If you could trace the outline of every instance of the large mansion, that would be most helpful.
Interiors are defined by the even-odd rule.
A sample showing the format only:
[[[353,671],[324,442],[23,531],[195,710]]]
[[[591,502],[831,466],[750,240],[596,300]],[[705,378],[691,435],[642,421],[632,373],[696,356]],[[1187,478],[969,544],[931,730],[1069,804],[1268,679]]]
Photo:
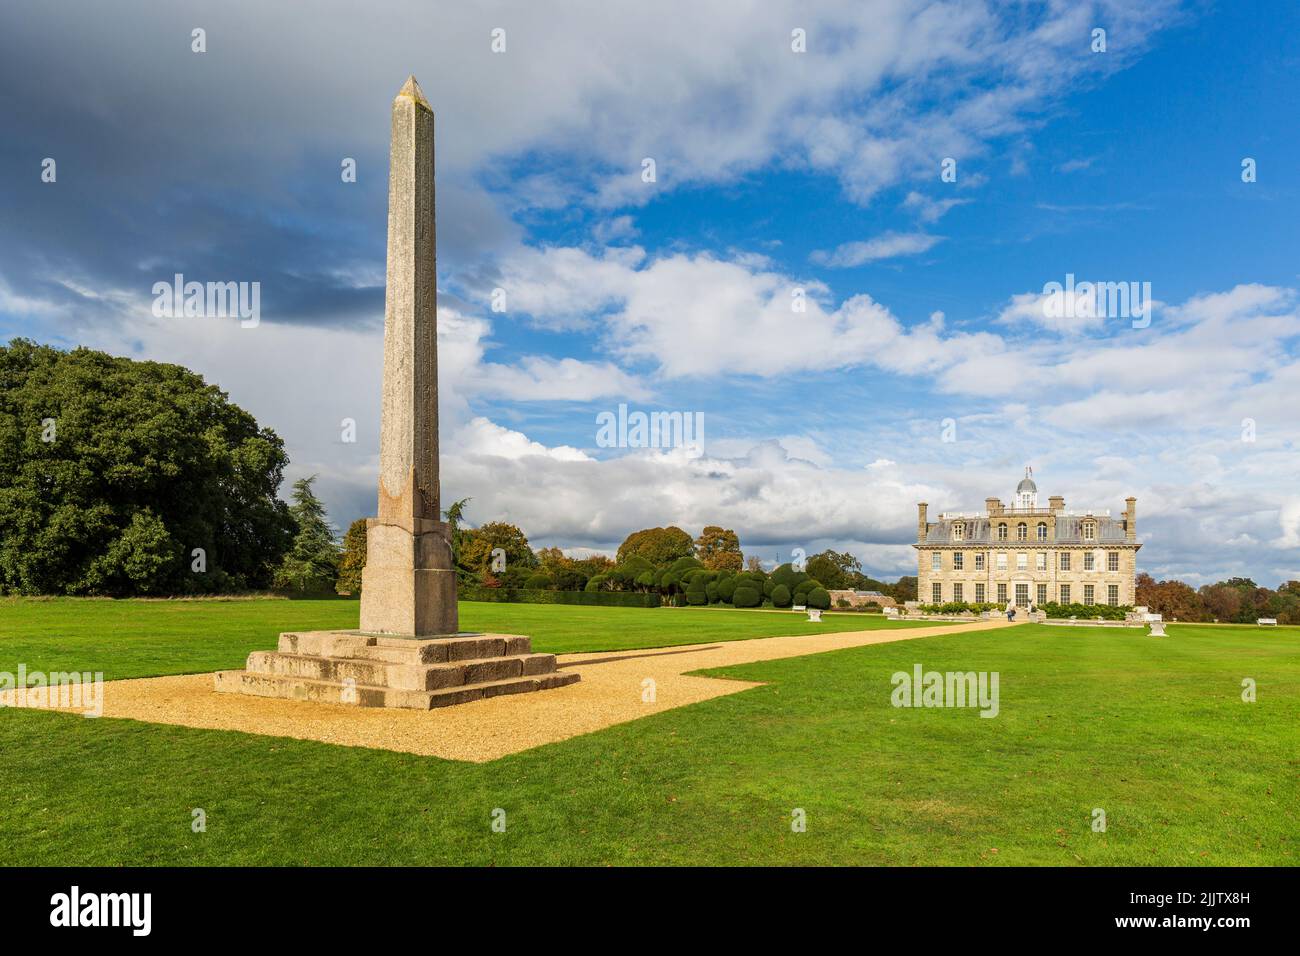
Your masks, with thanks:
[[[927,503],[918,503],[918,599],[923,603],[966,602],[1013,602],[1021,608],[1049,602],[1124,605],[1134,604],[1136,551],[1141,547],[1136,538],[1136,498],[1128,496],[1122,517],[1111,517],[1109,511],[1066,511],[1064,497],[1052,496],[1043,508],[1029,468],[1009,507],[996,498],[987,498],[984,513],[942,513],[936,521],[927,521]]]

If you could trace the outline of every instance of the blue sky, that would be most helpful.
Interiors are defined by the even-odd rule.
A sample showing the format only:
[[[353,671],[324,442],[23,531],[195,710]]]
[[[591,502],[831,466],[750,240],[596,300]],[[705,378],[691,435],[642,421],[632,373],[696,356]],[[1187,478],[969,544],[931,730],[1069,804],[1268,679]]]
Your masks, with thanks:
[[[392,2],[359,20],[352,4],[327,3],[306,23],[287,5],[121,4],[111,17],[92,3],[0,12],[0,107],[9,119],[0,148],[0,334],[178,362],[197,369],[286,438],[297,474],[315,473],[337,524],[373,511],[382,318],[388,105],[407,72],[414,72],[437,113],[439,268],[444,498],[472,497],[471,519],[516,521],[535,543],[606,551],[639,526],[724,524],[765,559],[835,546],[886,578],[913,571],[914,506],[973,511],[988,494],[1009,498],[1025,464],[1071,507],[1118,508],[1137,495],[1141,569],[1198,583],[1245,573],[1270,586],[1300,575],[1300,459],[1292,396],[1300,385],[1296,175],[1300,14],[1291,3],[938,3],[883,0],[873,3],[665,4],[618,16],[600,4],[489,4],[469,10]],[[149,313],[151,284],[178,272],[202,281],[261,281],[263,315],[256,330],[221,319],[157,320]],[[1037,296],[1070,273],[1080,280],[1149,282],[1157,304],[1148,329],[1120,320],[1044,322]],[[596,415],[619,405],[703,413],[706,454],[596,448]],[[338,440],[343,416],[360,423],[355,446]],[[807,289],[808,312],[790,312],[790,289]],[[357,159],[358,182],[341,183],[341,158]],[[40,161],[57,158],[58,182],[40,182]],[[207,52],[190,51],[193,27],[207,29]],[[490,30],[507,30],[506,52],[489,51]],[[790,52],[794,27],[807,30],[807,53]],[[642,158],[656,159],[657,182],[641,182]],[[943,158],[956,159],[957,182],[940,180]],[[1241,181],[1244,157],[1257,161],[1257,182]],[[1107,30],[1105,53],[1090,50],[1095,27]],[[505,313],[489,308],[496,288],[508,294]]]

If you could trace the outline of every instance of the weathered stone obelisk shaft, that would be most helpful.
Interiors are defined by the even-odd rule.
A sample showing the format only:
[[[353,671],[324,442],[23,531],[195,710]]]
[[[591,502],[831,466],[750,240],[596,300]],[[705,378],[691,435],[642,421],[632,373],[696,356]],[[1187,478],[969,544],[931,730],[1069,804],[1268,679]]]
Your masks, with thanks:
[[[434,115],[414,78],[410,76],[392,105],[386,292],[378,517],[369,521],[367,561],[362,582],[361,627],[364,631],[416,636],[456,633],[458,627],[455,583],[447,524],[440,520],[438,436],[436,273],[434,172]]]
[[[440,519],[439,504],[435,243],[434,116],[412,76],[403,87],[392,105],[383,382],[380,448],[381,458],[379,520],[407,525],[411,518]]]

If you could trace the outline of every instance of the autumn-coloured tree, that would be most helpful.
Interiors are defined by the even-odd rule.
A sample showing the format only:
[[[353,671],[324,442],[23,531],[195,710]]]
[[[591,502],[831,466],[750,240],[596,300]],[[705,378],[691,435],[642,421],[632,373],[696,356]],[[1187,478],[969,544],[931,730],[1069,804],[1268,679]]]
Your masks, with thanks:
[[[700,536],[694,543],[695,556],[707,569],[738,571],[743,567],[743,557],[738,536],[735,531],[717,526],[706,526]]]
[[[1135,604],[1147,607],[1151,612],[1161,614],[1165,620],[1200,621],[1208,619],[1206,607],[1200,595],[1192,588],[1183,582],[1175,580],[1157,581],[1144,571],[1137,576],[1135,584]]]

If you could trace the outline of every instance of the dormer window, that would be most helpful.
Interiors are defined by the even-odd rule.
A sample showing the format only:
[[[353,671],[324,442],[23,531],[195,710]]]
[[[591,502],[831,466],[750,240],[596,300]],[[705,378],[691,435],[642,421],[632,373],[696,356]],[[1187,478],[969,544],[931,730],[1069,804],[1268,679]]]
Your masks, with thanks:
[[[964,538],[965,527],[963,522],[958,522],[953,525],[952,532],[952,537],[954,541],[962,541]]]
[[[1082,525],[1082,536],[1084,541],[1091,541],[1095,540],[1096,534],[1096,526],[1094,521],[1085,521]]]

